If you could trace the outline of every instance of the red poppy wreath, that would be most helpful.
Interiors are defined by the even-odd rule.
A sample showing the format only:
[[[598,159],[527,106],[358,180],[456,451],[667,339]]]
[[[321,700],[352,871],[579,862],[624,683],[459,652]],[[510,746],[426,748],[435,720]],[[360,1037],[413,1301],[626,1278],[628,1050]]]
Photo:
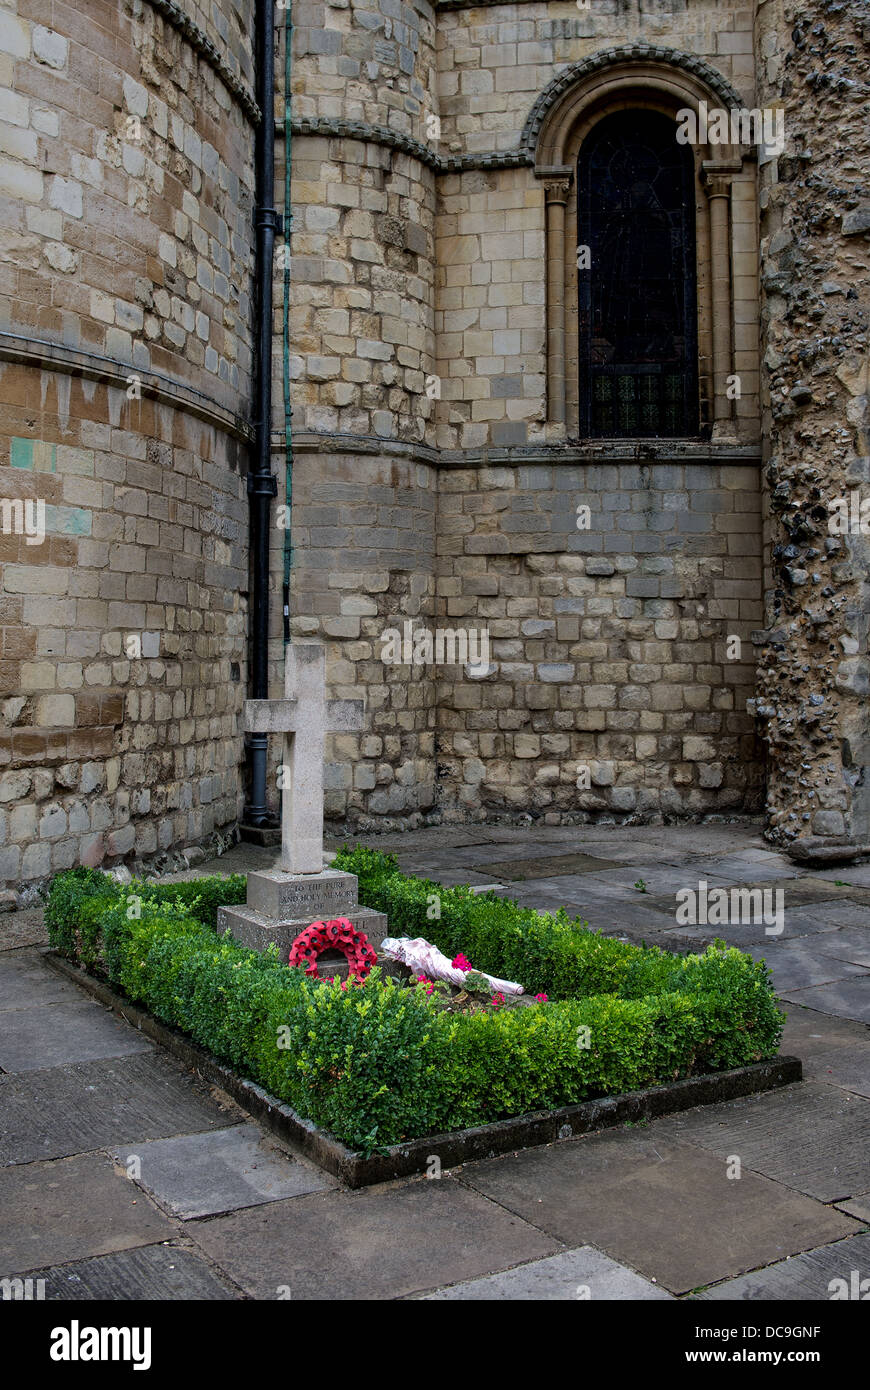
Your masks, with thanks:
[[[315,922],[298,935],[292,944],[288,962],[290,966],[306,966],[306,975],[318,977],[317,959],[326,949],[338,949],[347,957],[350,974],[361,980],[365,978],[376,961],[377,957],[365,934],[356,930],[347,918],[338,918],[325,923]]]

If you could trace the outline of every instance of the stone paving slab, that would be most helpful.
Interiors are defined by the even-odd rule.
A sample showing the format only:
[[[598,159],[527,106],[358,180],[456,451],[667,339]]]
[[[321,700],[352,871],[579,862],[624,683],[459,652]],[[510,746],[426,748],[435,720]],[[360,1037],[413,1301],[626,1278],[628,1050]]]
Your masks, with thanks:
[[[836,1204],[837,1209],[870,1226],[870,1191],[856,1196],[848,1200]]]
[[[718,857],[711,864],[711,875],[734,880],[740,882],[781,886],[788,894],[789,888],[806,874],[802,871],[785,856],[757,851],[743,851]]]
[[[137,1183],[171,1214],[187,1220],[327,1189],[338,1185],[314,1167],[304,1165],[266,1143],[258,1126],[251,1123],[137,1145],[136,1151],[141,1167]],[[124,1167],[129,1157],[126,1148],[114,1149],[115,1160]]]
[[[844,908],[854,909],[855,905],[850,903],[844,904],[819,902],[816,906],[790,907],[786,898],[785,917],[785,929],[782,935],[783,940],[794,940],[817,937],[820,941],[827,936],[836,936],[847,928],[842,917]],[[858,908],[859,912],[863,913],[868,921],[867,908]]]
[[[600,835],[596,838],[584,837],[573,842],[557,842],[529,839],[521,846],[523,859],[535,860],[538,856],[560,858],[566,856],[582,860],[582,856],[608,863],[613,867],[642,861],[648,862],[654,854],[657,862],[667,862],[666,851],[632,839],[626,834],[615,841],[613,836]],[[467,852],[477,860],[504,859],[504,846],[499,856],[494,856],[493,847],[477,847]]]
[[[15,1276],[38,1268],[172,1238],[174,1228],[126,1177],[118,1175],[106,1154],[92,1153],[54,1161],[0,1170],[0,1209],[4,1214],[0,1227],[0,1272]]]
[[[109,1059],[0,1077],[0,1113],[4,1117],[0,1142],[0,1166],[62,1157],[113,1145],[225,1127],[235,1118],[213,1100],[208,1088],[189,1077],[156,1051],[124,1058]]]
[[[786,902],[796,907],[837,902],[847,902],[870,907],[870,889],[837,883],[834,878],[828,879],[805,876],[794,880],[788,885]]]
[[[845,882],[850,886],[870,888],[870,864],[866,863],[858,865],[843,865],[838,873],[831,876]]]
[[[474,871],[467,868],[438,868],[433,870],[428,867],[418,866],[405,869],[402,865],[402,871],[419,878],[430,878],[436,883],[444,887],[465,886],[475,887],[481,889],[492,884],[492,877],[487,873]]]
[[[76,999],[51,1002],[24,1010],[7,1010],[2,1014],[3,1023],[0,1032],[0,1066],[6,1073],[23,1073],[110,1057],[119,1057],[153,1051],[153,1045],[111,1012],[79,995]]]
[[[413,847],[425,851],[485,844],[503,845],[518,844],[526,848],[539,845],[568,845],[581,851],[592,845],[624,841],[651,849],[697,857],[709,857],[753,849],[766,850],[759,826],[742,820],[728,825],[709,824],[694,826],[619,826],[596,824],[572,826],[547,826],[539,823],[524,826],[480,825],[423,828],[417,831],[380,833],[369,831],[345,839],[327,837],[327,846],[331,851],[348,844],[363,844],[386,853]],[[237,852],[245,846],[238,846],[219,859],[200,866],[200,872],[236,872],[246,864]]]
[[[589,929],[609,935],[625,934],[628,938],[639,940],[644,937],[649,943],[659,944],[659,939],[674,930],[673,918],[646,906],[610,898],[600,898],[582,891],[544,892],[522,884],[512,884],[506,896],[525,906],[541,912],[556,912],[563,906],[570,916],[586,923]],[[686,941],[686,950],[692,945],[690,936]]]
[[[668,1116],[656,1122],[659,1132],[712,1151],[723,1162],[730,1153],[739,1156],[745,1170],[750,1169],[828,1204],[870,1189],[870,1101],[849,1092],[812,1082],[801,1082],[764,1095],[750,1096]]]
[[[584,887],[571,891],[553,891],[522,883],[512,885],[506,895],[527,907],[554,913],[561,907],[593,930],[640,944],[655,945],[667,950],[682,952],[703,948],[697,927],[683,930],[676,928],[672,909],[669,913],[662,912],[642,894],[633,894],[630,900],[616,896],[598,897]]]
[[[523,1220],[446,1177],[439,1180],[422,1180],[401,1186],[388,1185],[352,1193],[341,1191],[298,1198],[209,1220],[188,1228],[193,1239],[233,1280],[258,1299],[276,1299],[279,1287],[289,1288],[291,1300],[372,1300],[391,1299],[503,1269],[512,1264],[557,1252],[558,1243]]]
[[[485,1301],[623,1300],[640,1301],[673,1299],[668,1292],[588,1245],[536,1261],[505,1272],[441,1289],[424,1296],[425,1301]]]
[[[738,858],[749,863],[777,865],[783,868],[790,875],[801,871],[784,853],[768,847],[747,845],[747,847],[727,853],[725,858]]]
[[[29,951],[17,952],[0,954],[0,1011],[28,1009],[45,1004],[59,1002],[82,1002],[84,995],[73,985],[65,981],[48,969],[37,953]]]
[[[813,946],[821,954],[826,954],[870,969],[870,915],[868,915],[868,925],[859,927],[843,927],[838,932],[821,934]]]
[[[833,954],[824,954],[815,943],[816,938],[810,938],[801,943],[772,943],[768,946],[753,946],[746,949],[756,961],[763,959],[769,967],[776,990],[781,996],[784,991],[825,984],[868,973],[861,966],[853,964]]]
[[[840,928],[856,928],[860,931],[870,930],[870,908],[865,904],[853,902],[846,899],[820,904],[817,910],[823,915],[825,921],[834,924]]]
[[[815,932],[835,932],[839,929],[834,925],[820,922],[812,930],[793,927],[788,913],[786,913],[783,933],[769,931],[763,922],[731,923],[678,927],[674,927],[675,935],[702,940],[706,944],[719,938],[743,951],[748,951],[753,947],[764,947],[778,943],[783,945],[805,940]]]
[[[580,852],[555,856],[543,854],[530,858],[518,858],[511,860],[498,860],[475,865],[479,872],[488,874],[493,878],[511,882],[526,880],[538,881],[563,877],[567,875],[583,875],[603,872],[608,869],[618,869],[622,867],[614,861]]]
[[[621,884],[610,884],[603,875],[564,875],[547,879],[522,881],[511,885],[515,892],[530,906],[540,901],[549,904],[573,902],[596,906],[613,914],[638,912],[663,915],[672,926],[675,921],[675,907],[673,898],[662,900]]]
[[[674,916],[677,908],[676,893],[685,888],[697,889],[699,882],[706,882],[709,891],[717,887],[729,889],[736,886],[744,887],[744,882],[706,870],[702,873],[690,872],[685,864],[669,865],[658,858],[652,861],[648,859],[630,862],[614,869],[591,872],[583,880],[586,891],[615,898],[625,897],[629,900],[644,898]],[[646,884],[645,891],[634,887],[640,879]]]
[[[823,1081],[870,1098],[870,1031],[865,1025],[848,1020],[830,1017],[812,1010],[790,1005],[786,1010],[786,1020],[781,1047],[782,1053],[801,1057],[805,1081]]]
[[[828,1244],[717,1285],[695,1295],[701,1301],[737,1300],[755,1301],[786,1300],[815,1301],[832,1299],[831,1280],[845,1280],[848,1286],[853,1283],[852,1272],[858,1270],[860,1280],[870,1275],[870,1234],[856,1234],[844,1240]]]
[[[413,831],[387,833],[365,832],[345,838],[325,836],[325,845],[329,852],[343,848],[361,845],[386,853],[416,849],[436,854],[445,850],[498,843],[505,834],[513,834],[509,827],[502,828],[500,832],[493,828],[481,826],[459,826],[455,827],[434,827]]]
[[[31,1277],[45,1280],[45,1301],[140,1301],[223,1301],[239,1299],[241,1295],[216,1275],[199,1254],[186,1249],[164,1244],[145,1246],[59,1267],[36,1270]]]
[[[852,1220],[749,1170],[747,1157],[740,1180],[728,1179],[725,1162],[691,1143],[683,1143],[665,1133],[659,1120],[652,1127],[587,1137],[541,1150],[527,1150],[508,1158],[465,1165],[461,1180],[572,1247],[590,1243],[676,1294],[686,1292],[849,1233],[855,1229]]]
[[[857,978],[843,979],[835,983],[815,986],[811,988],[789,989],[783,990],[781,998],[829,1015],[870,1023],[870,974],[865,972]]]
[[[676,911],[676,893],[687,888],[698,892],[701,884],[706,884],[708,894],[717,888],[756,888],[771,891],[781,887],[787,896],[790,881],[769,877],[770,871],[755,863],[737,865],[732,862],[729,868],[723,868],[720,860],[702,863],[689,861],[683,856],[675,856],[671,862],[661,855],[654,859],[646,858],[622,866],[618,869],[597,872],[589,876],[596,883],[600,880],[614,889],[621,887],[629,893],[638,892],[633,885],[640,878],[646,883],[646,895],[657,900],[668,898]]]
[[[44,924],[44,911],[42,906],[0,915],[0,952],[14,951],[19,949],[48,944],[48,931]]]
[[[427,853],[406,848],[401,851],[395,851],[395,855],[403,872],[424,875],[435,878],[442,872],[460,869],[467,871],[480,871],[482,862],[492,857],[492,846],[487,845],[474,848],[459,848],[431,853]]]

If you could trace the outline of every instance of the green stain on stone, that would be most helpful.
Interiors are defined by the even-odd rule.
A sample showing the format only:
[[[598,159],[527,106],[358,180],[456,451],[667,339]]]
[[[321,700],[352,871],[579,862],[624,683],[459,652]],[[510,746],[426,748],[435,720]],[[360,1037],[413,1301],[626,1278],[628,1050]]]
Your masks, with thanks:
[[[56,472],[56,445],[47,442],[20,437],[12,437],[10,445],[10,466],[43,472]]]
[[[11,441],[10,452],[10,463],[12,467],[27,469],[32,469],[34,465],[33,460],[33,441],[25,438],[13,437]]]
[[[90,536],[92,528],[92,512],[87,509],[72,507],[48,505],[45,512],[46,533],[76,536]]]

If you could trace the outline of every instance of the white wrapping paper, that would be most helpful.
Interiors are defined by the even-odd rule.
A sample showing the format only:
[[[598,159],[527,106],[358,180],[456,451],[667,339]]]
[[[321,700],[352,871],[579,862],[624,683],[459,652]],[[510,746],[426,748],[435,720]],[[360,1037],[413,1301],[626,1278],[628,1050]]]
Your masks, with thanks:
[[[431,979],[440,979],[460,987],[464,985],[467,972],[454,968],[447,957],[436,947],[422,938],[385,938],[381,944],[380,951]],[[482,971],[475,971],[487,979],[494,991],[515,995],[524,994],[523,987],[517,983],[496,978]]]

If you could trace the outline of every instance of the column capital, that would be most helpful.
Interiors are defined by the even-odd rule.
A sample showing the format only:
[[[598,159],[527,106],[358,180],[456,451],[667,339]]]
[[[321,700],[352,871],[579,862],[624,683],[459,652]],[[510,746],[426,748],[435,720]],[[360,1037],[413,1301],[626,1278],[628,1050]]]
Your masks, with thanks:
[[[740,162],[727,161],[703,161],[702,166],[703,185],[709,199],[720,197],[729,197],[734,174],[741,172],[742,166]]]
[[[570,192],[572,179],[568,177],[548,180],[544,181],[545,202],[547,205],[556,204],[566,205]]]

